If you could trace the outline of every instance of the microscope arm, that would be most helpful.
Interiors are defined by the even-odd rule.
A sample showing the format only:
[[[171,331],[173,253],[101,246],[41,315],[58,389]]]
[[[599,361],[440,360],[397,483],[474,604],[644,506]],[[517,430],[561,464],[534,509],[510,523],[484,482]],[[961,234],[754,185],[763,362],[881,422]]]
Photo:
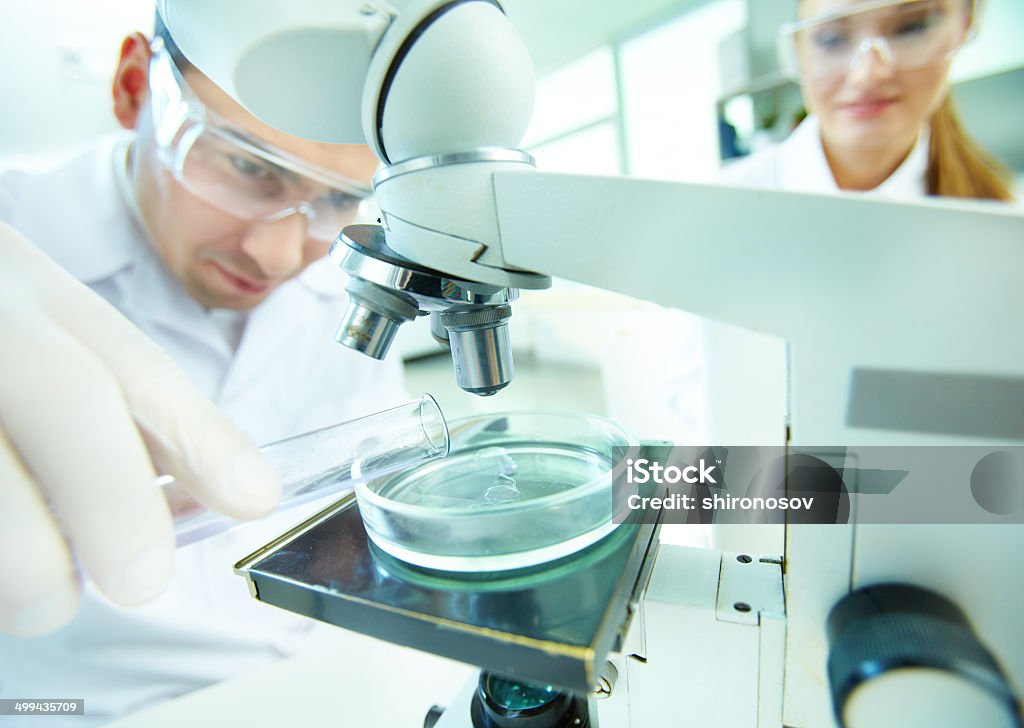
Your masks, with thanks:
[[[855,195],[821,195],[676,182],[538,172],[528,175],[494,173],[495,196],[504,255],[512,264],[614,291],[801,343],[821,337],[820,320],[842,321],[845,328],[871,325],[871,337],[895,329],[903,339],[930,338],[938,325],[977,328],[990,347],[1002,347],[996,322],[1006,300],[982,292],[1012,282],[1015,265],[1024,261],[1024,248],[1012,240],[1024,230],[1022,214],[1009,207],[950,200],[886,201]],[[980,238],[973,227],[981,221],[987,234]],[[977,213],[977,219],[955,214],[960,210]],[[811,304],[823,313],[813,316],[806,310]]]
[[[901,442],[912,438],[909,428],[894,426],[909,404],[874,396],[880,371],[945,375],[942,392],[984,408],[986,432],[970,432],[964,410],[933,414],[924,432],[990,437],[999,429],[1019,433],[1022,425],[1012,377],[1024,377],[1024,332],[1016,313],[1024,309],[1024,292],[1017,275],[1024,267],[1024,216],[1010,207],[963,201],[890,202],[858,196],[815,195],[621,178],[539,173],[525,174],[494,173],[494,187],[503,254],[509,263],[639,298],[787,340],[790,347],[790,411],[794,444],[891,443],[896,429]],[[922,412],[935,412],[935,404],[922,402]],[[867,408],[871,411],[870,421],[856,420]]]

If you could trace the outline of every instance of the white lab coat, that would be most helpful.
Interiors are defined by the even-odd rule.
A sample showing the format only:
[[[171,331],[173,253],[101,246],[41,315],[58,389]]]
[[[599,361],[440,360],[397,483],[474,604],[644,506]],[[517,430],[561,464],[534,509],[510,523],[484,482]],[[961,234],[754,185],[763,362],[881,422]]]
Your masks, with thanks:
[[[123,165],[126,134],[108,136],[71,161],[50,172],[32,176],[12,173],[0,176],[0,216],[109,301],[172,355],[202,392],[214,402],[255,442],[261,444],[370,413],[406,399],[398,357],[380,363],[338,345],[332,338],[347,302],[344,275],[324,259],[273,293],[249,315],[236,352],[218,320],[193,300],[160,262],[135,218],[116,165]],[[244,581],[232,573],[232,564],[303,518],[313,506],[307,505],[178,550],[173,583],[163,595],[144,607],[121,610],[86,585],[81,611],[69,625],[51,636],[24,641],[0,635],[0,698],[84,698],[93,720],[73,719],[76,725],[90,725],[234,675],[291,653],[310,640],[337,639],[343,632],[251,600]]]
[[[720,182],[742,186],[812,193],[840,193],[832,174],[820,140],[820,122],[816,116],[810,115],[782,142],[768,147],[752,155],[729,164],[720,173]],[[929,133],[925,128],[911,152],[901,165],[881,185],[865,194],[893,199],[912,200],[926,195],[925,174],[927,169]]]

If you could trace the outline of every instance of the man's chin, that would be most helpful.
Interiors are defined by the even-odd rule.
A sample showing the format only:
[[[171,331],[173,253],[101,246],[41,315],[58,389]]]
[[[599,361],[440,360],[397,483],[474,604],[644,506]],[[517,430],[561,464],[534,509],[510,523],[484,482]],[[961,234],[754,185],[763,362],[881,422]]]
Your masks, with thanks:
[[[208,308],[227,309],[242,312],[246,312],[251,310],[263,302],[272,291],[268,291],[258,294],[251,294],[243,296],[235,295],[214,295],[209,298],[209,303],[203,304]]]

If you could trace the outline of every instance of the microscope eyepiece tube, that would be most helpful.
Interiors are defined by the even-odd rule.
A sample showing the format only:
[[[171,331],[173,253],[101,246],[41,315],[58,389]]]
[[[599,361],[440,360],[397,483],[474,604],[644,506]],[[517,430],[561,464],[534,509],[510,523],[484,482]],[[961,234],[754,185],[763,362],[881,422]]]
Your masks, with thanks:
[[[483,396],[495,394],[510,383],[514,375],[514,370],[508,326],[508,320],[511,316],[511,305],[504,305],[460,308],[441,313],[441,320],[447,330],[457,382],[460,388],[466,391]]]

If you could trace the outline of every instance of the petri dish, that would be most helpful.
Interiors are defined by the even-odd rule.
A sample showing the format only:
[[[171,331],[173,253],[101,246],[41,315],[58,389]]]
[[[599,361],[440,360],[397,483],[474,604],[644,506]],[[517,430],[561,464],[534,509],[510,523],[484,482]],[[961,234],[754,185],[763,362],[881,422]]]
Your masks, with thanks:
[[[505,571],[524,568],[566,557],[599,541],[615,529],[612,517],[612,479],[617,467],[637,446],[636,440],[608,419],[580,413],[535,411],[478,415],[449,421],[450,449],[448,456],[389,475],[356,484],[355,491],[367,535],[378,548],[404,563],[435,570],[459,572]]]

